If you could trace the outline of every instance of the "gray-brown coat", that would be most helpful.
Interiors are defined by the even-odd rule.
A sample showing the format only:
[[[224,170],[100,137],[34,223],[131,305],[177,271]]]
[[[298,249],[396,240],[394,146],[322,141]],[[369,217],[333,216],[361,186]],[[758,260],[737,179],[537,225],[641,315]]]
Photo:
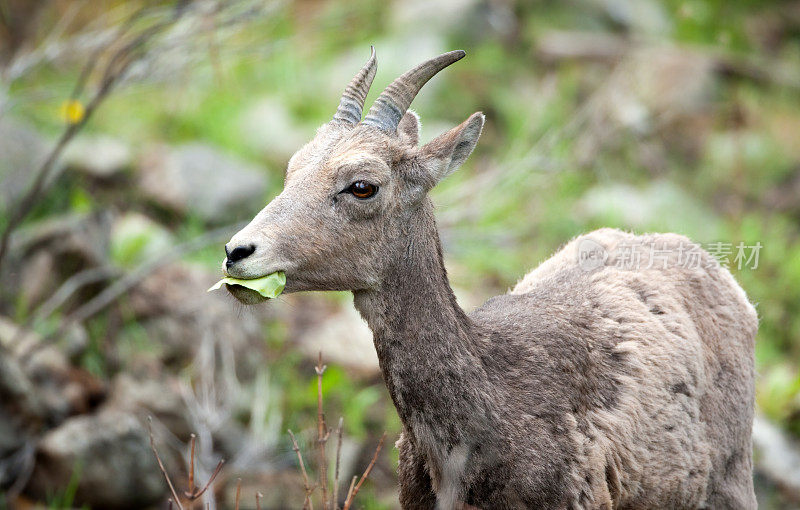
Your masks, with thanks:
[[[685,508],[754,508],[750,435],[753,413],[753,345],[757,324],[756,312],[728,271],[686,238],[672,234],[638,236],[607,228],[576,239],[528,275],[509,293],[495,297],[468,315],[458,306],[448,283],[428,190],[470,156],[485,121],[480,112],[423,147],[418,147],[419,118],[407,108],[424,83],[439,70],[462,57],[464,52],[446,53],[407,72],[385,90],[362,122],[362,106],[375,72],[375,53],[347,88],[336,115],[289,162],[284,191],[227,245],[223,271],[237,278],[256,278],[281,269],[287,273],[287,292],[306,290],[352,290],[356,306],[371,328],[384,379],[405,428],[399,442],[400,503],[405,509],[508,508],[596,509]],[[242,302],[261,302],[260,296],[240,286],[228,288]],[[637,267],[622,259],[623,247],[640,247]],[[696,255],[695,265],[681,259],[688,250]]]

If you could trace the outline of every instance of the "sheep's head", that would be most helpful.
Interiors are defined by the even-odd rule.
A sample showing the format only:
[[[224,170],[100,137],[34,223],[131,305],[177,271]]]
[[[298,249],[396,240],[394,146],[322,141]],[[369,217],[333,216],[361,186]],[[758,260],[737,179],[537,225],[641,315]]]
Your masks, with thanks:
[[[482,130],[484,116],[477,112],[460,125],[419,148],[419,118],[407,109],[423,85],[440,70],[463,57],[463,50],[445,53],[410,70],[387,87],[362,120],[362,107],[376,71],[375,50],[347,87],[332,121],[322,126],[315,137],[291,158],[286,172],[284,190],[227,244],[223,271],[229,276],[242,279],[258,278],[276,271],[285,271],[287,280],[285,292],[305,290],[362,290],[378,287],[391,260],[402,255],[408,240],[408,228],[432,187],[461,164],[473,150]],[[237,286],[228,288],[236,298],[246,304],[264,300],[257,292]]]

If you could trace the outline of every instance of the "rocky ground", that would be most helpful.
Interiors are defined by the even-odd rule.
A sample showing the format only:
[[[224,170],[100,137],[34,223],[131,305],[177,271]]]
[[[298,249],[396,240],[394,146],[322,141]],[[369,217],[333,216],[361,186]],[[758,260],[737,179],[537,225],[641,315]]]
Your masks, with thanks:
[[[178,241],[163,218],[198,217],[214,232],[215,226],[231,220],[230,210],[255,210],[264,198],[266,183],[262,171],[204,144],[144,147],[138,154],[122,142],[106,136],[78,138],[66,153],[54,186],[85,186],[109,198],[108,207],[100,214],[78,212],[41,221],[19,232],[3,281],[3,294],[15,294],[28,314],[24,322],[0,316],[0,392],[3,410],[0,416],[0,484],[27,501],[49,501],[68,489],[75,501],[96,508],[143,508],[164,502],[167,488],[148,441],[147,417],[153,418],[155,435],[174,479],[183,481],[185,448],[180,446],[197,433],[205,467],[224,457],[228,464],[214,487],[223,502],[228,497],[231,480],[243,476],[245,490],[259,488],[265,509],[291,506],[303,492],[283,431],[274,393],[266,374],[265,326],[285,324],[288,342],[313,360],[321,349],[330,354],[329,362],[372,380],[377,376],[377,362],[368,329],[347,302],[282,298],[269,306],[243,310],[224,292],[206,293],[220,274],[214,266],[185,259],[195,251],[212,245],[216,253],[236,227],[222,227],[217,235],[202,234]],[[13,160],[5,159],[4,191],[17,195],[50,143],[17,121],[0,118],[0,152],[14,151]],[[348,440],[345,449],[344,474],[355,472],[362,447]],[[100,337],[85,329],[87,318],[103,316],[106,329]],[[393,473],[387,463],[378,470],[391,488]]]
[[[800,382],[797,361],[800,350],[800,173],[798,79],[800,2],[741,4],[698,1],[606,0],[539,2],[457,0],[408,2],[294,2],[232,38],[203,37],[197,48],[173,47],[142,67],[153,74],[111,98],[60,157],[46,194],[14,236],[0,275],[0,508],[164,508],[169,492],[150,445],[148,421],[167,472],[180,488],[187,486],[187,442],[196,434],[197,480],[206,481],[221,458],[227,462],[204,500],[212,508],[233,508],[239,477],[247,509],[262,492],[262,508],[298,508],[303,498],[303,480],[286,428],[294,429],[313,478],[317,396],[314,366],[321,349],[328,364],[323,387],[330,426],[345,416],[341,480],[363,472],[383,431],[390,435],[358,503],[367,508],[396,508],[396,416],[381,381],[370,334],[346,295],[291,295],[257,308],[243,308],[222,292],[205,292],[218,279],[223,243],[279,189],[286,160],[329,117],[342,89],[374,43],[379,53],[379,86],[428,56],[460,46],[469,49],[468,58],[431,82],[413,106],[423,117],[423,139],[430,139],[480,108],[489,119],[478,149],[466,166],[434,192],[449,271],[459,300],[467,310],[502,291],[572,236],[601,226],[682,232],[700,241],[764,242],[759,269],[735,272],[760,312],[761,327],[757,344],[759,414],[753,431],[760,508],[800,508]],[[19,33],[11,33],[0,11],[0,108],[0,226],[10,207],[25,192],[64,126],[54,113],[71,89],[86,58],[84,32],[65,30],[70,52],[57,53],[50,26],[36,39],[34,2],[6,0],[21,12]],[[81,11],[74,16],[87,27],[97,13]],[[22,52],[21,62],[9,60],[9,48]],[[60,16],[68,3],[51,2]],[[12,73],[28,63],[33,71]]]

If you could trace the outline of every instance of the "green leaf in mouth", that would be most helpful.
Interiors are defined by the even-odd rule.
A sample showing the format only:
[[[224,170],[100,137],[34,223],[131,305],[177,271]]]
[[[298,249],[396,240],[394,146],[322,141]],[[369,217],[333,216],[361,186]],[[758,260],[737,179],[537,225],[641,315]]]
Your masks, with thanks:
[[[286,277],[284,271],[279,271],[260,278],[250,279],[241,279],[229,277],[224,278],[208,289],[209,292],[221,288],[223,284],[242,286],[257,292],[265,298],[274,298],[281,294],[286,284]]]

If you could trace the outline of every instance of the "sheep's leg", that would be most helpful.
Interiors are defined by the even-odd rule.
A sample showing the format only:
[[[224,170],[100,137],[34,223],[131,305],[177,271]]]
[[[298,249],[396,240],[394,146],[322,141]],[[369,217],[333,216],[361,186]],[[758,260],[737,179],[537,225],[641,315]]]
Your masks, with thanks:
[[[418,456],[414,446],[404,432],[396,444],[399,450],[398,478],[399,482],[399,502],[403,510],[432,510],[436,508],[436,497],[433,491],[430,476],[423,460]]]

